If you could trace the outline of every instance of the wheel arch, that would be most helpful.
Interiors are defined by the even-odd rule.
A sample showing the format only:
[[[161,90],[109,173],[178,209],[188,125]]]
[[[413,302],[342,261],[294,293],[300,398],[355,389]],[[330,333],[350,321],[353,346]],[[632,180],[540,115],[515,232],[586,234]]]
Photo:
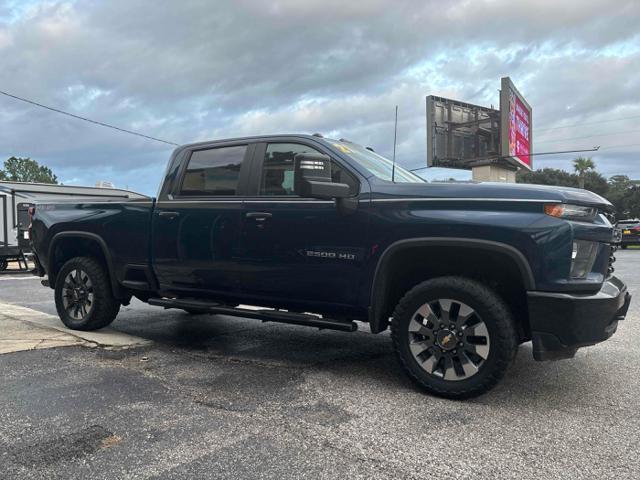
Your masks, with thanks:
[[[393,243],[385,249],[377,263],[371,287],[369,314],[369,322],[372,333],[378,333],[386,330],[389,318],[402,293],[394,292],[393,276],[398,272],[394,269],[401,262],[405,262],[408,254],[418,252],[425,258],[433,259],[422,264],[418,258],[410,267],[414,273],[425,267],[425,274],[445,257],[455,255],[456,259],[461,261],[465,258],[481,252],[486,254],[480,262],[498,258],[506,260],[505,267],[510,275],[517,277],[518,286],[525,290],[535,290],[535,280],[529,263],[523,254],[511,245],[488,240],[450,237],[434,237],[402,240]],[[443,274],[465,274],[459,271],[448,272],[442,269]],[[524,325],[521,334],[525,335],[528,325]],[[414,285],[409,282],[407,290]],[[436,257],[427,257],[430,252]]]
[[[48,266],[47,271],[49,278],[49,283],[51,288],[55,288],[57,275],[64,262],[74,257],[85,256],[96,257],[104,263],[107,271],[114,296],[118,298],[122,297],[122,290],[115,277],[112,257],[104,239],[98,235],[90,232],[74,231],[66,231],[57,233],[53,236],[48,249]]]

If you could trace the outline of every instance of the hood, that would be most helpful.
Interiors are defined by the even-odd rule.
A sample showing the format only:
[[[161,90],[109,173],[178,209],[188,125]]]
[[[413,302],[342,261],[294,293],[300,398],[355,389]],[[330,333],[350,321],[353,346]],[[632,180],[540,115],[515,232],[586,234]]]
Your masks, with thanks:
[[[378,180],[372,185],[374,193],[378,198],[393,197],[455,198],[510,200],[516,201],[520,200],[548,202],[568,203],[595,207],[603,209],[609,209],[613,207],[608,200],[590,191],[578,188],[523,184],[480,182],[461,183],[454,182],[415,183],[392,183]]]

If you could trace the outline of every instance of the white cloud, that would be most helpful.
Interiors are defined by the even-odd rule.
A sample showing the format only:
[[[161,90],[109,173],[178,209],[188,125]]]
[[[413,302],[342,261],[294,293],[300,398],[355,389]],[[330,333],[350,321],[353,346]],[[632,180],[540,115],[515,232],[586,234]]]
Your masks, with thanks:
[[[383,153],[390,152],[393,133],[393,107],[400,105],[398,161],[415,168],[425,163],[424,96],[436,94],[487,105],[498,102],[499,77],[509,74],[534,107],[534,141],[629,130],[638,122],[632,120],[536,133],[536,128],[598,121],[640,114],[640,2],[631,0],[612,3],[604,0],[534,1],[395,1],[345,2],[336,0],[222,1],[157,2],[134,0],[91,2],[0,2],[0,85],[2,89],[87,116],[178,142],[245,134],[322,131],[371,145]],[[0,98],[0,155],[30,155],[69,177],[84,179],[89,185],[112,174],[114,182],[153,193],[169,151],[167,147]],[[603,171],[623,169],[640,178],[640,167],[635,167],[635,146],[624,150],[604,149],[595,156]],[[635,134],[599,138],[602,145],[634,144]],[[539,165],[564,165],[567,159],[541,159]],[[589,141],[548,144],[566,148],[595,142]]]

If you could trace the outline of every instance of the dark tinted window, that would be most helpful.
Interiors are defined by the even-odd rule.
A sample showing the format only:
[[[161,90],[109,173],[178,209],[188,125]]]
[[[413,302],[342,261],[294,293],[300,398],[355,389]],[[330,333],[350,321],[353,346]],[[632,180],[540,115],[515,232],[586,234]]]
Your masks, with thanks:
[[[332,182],[337,183],[343,183],[349,185],[350,189],[349,190],[351,195],[354,195],[358,193],[358,183],[356,179],[347,171],[343,167],[332,161],[332,168],[331,172],[332,178]]]
[[[209,195],[224,196],[236,194],[241,166],[247,146],[240,146],[224,147],[193,152],[189,161],[186,173],[182,182],[181,195]]]
[[[297,153],[321,153],[312,148],[301,144],[275,143],[267,146],[264,162],[260,188],[260,195],[266,195],[270,196],[279,195],[294,195],[293,189],[294,181],[294,158]],[[332,181],[338,183],[345,183],[349,185],[351,194],[356,194],[358,190],[358,184],[356,179],[342,167],[332,160]]]

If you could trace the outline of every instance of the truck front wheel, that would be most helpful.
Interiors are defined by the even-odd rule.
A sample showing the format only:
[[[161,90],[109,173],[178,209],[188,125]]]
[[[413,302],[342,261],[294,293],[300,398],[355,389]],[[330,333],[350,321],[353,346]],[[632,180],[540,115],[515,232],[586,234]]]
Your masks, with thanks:
[[[63,323],[70,329],[87,331],[100,329],[110,324],[118,314],[120,303],[113,295],[108,274],[102,264],[93,258],[85,257],[76,257],[66,262],[57,275],[55,289],[55,301],[58,314]]]
[[[442,277],[420,283],[409,291],[400,301],[394,312],[391,329],[394,348],[401,364],[412,379],[429,393],[448,398],[461,399],[477,396],[491,389],[503,377],[517,350],[518,340],[515,326],[508,308],[504,302],[495,292],[476,281],[462,277]]]

